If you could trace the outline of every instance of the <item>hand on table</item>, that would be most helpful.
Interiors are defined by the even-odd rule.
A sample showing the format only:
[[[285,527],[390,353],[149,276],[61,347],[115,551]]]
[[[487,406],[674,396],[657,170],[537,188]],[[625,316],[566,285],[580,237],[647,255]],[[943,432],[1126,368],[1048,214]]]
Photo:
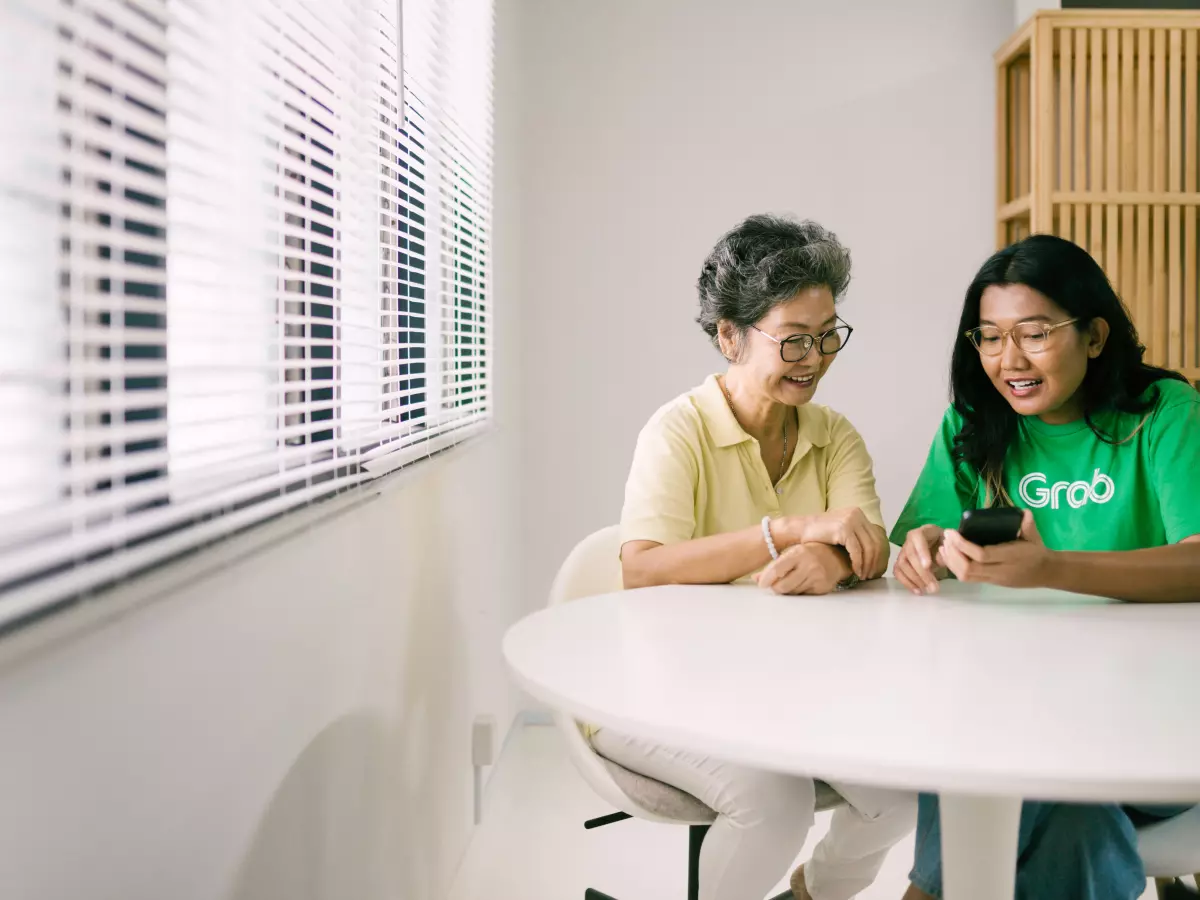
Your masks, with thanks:
[[[851,507],[806,517],[800,523],[798,544],[816,543],[843,547],[849,555],[853,572],[860,579],[865,580],[875,576],[885,569],[890,550],[886,536],[880,528],[870,522],[859,508]]]
[[[831,593],[845,576],[845,561],[834,547],[821,543],[792,545],[761,572],[755,575],[754,579],[759,586],[779,594],[805,594],[814,595]]]
[[[934,525],[926,525],[910,530],[893,567],[893,575],[916,595],[937,593],[939,580],[948,577],[949,572],[943,565],[935,563],[939,556],[945,533],[944,529]]]

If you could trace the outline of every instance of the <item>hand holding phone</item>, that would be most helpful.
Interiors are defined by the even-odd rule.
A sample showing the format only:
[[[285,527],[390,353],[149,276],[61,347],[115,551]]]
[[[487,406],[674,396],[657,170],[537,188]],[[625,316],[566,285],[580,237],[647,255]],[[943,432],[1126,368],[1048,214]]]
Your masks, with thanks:
[[[1023,520],[1023,512],[1019,509],[1009,507],[991,508],[967,510],[963,512],[958,530],[964,539],[978,546],[987,546],[1015,541],[1019,538]]]

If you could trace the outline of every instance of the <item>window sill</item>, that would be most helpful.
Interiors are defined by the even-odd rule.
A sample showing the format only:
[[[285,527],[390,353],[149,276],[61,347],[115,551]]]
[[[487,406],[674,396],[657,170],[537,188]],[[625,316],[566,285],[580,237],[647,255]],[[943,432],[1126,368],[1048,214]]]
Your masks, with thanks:
[[[457,433],[456,439],[439,448],[430,445],[418,455],[357,486],[289,510],[204,545],[163,560],[101,590],[49,604],[30,617],[0,628],[0,670],[83,636],[156,601],[165,599],[185,586],[191,586],[225,568],[242,563],[260,553],[397,490],[403,490],[483,444],[498,430],[491,420]]]

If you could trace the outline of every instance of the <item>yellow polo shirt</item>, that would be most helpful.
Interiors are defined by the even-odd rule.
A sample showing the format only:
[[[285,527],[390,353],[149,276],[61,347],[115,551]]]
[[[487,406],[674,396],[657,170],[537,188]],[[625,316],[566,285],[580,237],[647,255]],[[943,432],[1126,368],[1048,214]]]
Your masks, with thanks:
[[[871,458],[861,437],[844,416],[824,406],[810,403],[798,408],[798,443],[788,468],[778,485],[773,485],[762,461],[758,442],[738,424],[715,376],[658,410],[639,435],[626,487],[621,523],[621,542],[644,540],[667,545],[758,525],[764,516],[809,515],[847,507],[859,507],[869,521],[884,527]]]

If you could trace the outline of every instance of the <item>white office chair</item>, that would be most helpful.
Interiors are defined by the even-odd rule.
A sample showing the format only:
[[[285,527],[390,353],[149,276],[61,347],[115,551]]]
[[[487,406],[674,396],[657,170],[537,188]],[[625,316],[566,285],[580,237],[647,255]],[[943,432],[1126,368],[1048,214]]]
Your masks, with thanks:
[[[654,822],[686,825],[690,827],[688,880],[688,900],[697,900],[700,847],[709,826],[716,818],[715,812],[690,794],[599,757],[585,738],[578,724],[569,716],[555,712],[554,719],[566,743],[571,761],[587,783],[598,795],[620,811],[584,822],[584,828],[591,829],[634,817]],[[622,590],[619,530],[613,525],[590,535],[577,545],[562,564],[550,591],[549,605]],[[817,810],[830,809],[845,802],[833,789],[817,781]],[[590,888],[585,891],[585,900],[614,900],[607,895]],[[792,896],[789,891],[776,900]]]
[[[1146,826],[1138,830],[1139,851],[1142,857],[1148,876],[1155,878],[1159,897],[1163,900],[1193,896],[1182,889],[1178,879],[1189,873],[1195,873],[1196,884],[1200,888],[1200,806],[1196,806],[1187,812],[1172,819]]]

